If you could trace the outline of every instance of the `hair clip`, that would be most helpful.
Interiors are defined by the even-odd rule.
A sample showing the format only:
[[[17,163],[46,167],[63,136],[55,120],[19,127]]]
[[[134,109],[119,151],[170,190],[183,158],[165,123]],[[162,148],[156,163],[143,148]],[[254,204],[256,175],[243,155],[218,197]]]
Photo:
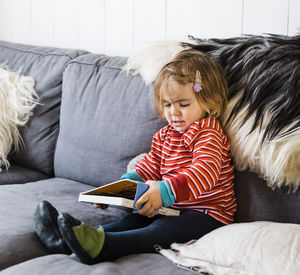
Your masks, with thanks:
[[[199,82],[195,82],[193,87],[194,91],[198,93],[199,92],[202,90],[202,86]]]
[[[193,88],[194,91],[198,93],[198,92],[202,91],[201,78],[200,72],[198,71],[196,71],[196,77],[195,82]]]

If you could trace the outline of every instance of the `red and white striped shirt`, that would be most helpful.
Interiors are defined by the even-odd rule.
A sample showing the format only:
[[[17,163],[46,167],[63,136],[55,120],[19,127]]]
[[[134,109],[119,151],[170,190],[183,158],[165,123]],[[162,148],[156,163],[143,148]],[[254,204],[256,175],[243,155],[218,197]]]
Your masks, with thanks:
[[[231,163],[231,153],[229,141],[226,135],[223,131],[219,122],[216,118],[205,118],[193,123],[187,132],[183,133],[178,133],[172,126],[168,125],[155,134],[153,138],[151,151],[136,165],[135,170],[145,180],[167,180],[175,198],[175,202],[171,208],[205,211],[214,218],[225,224],[229,224],[233,222],[234,214],[236,210],[236,202],[233,183],[234,175],[234,169]]]

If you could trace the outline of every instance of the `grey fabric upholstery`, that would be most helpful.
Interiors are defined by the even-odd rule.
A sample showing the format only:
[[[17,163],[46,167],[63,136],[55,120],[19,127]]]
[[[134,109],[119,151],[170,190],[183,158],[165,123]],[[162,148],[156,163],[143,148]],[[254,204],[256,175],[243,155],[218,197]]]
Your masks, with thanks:
[[[10,166],[8,170],[3,169],[3,170],[0,174],[0,185],[7,184],[19,184],[36,181],[49,178],[49,176],[43,173],[36,170],[30,169],[10,162]]]
[[[11,71],[17,71],[21,70],[21,74],[33,77],[36,83],[35,89],[40,98],[40,105],[35,108],[34,112],[34,116],[25,126],[20,128],[21,135],[25,144],[25,149],[22,149],[17,153],[11,156],[12,160],[16,163],[26,167],[38,170],[49,175],[53,175],[53,162],[54,152],[58,131],[58,125],[62,87],[62,75],[65,67],[68,62],[79,55],[86,53],[85,51],[75,50],[60,49],[48,47],[39,47],[0,41],[0,64],[6,63]]]
[[[106,210],[99,210],[90,205],[77,202],[79,193],[100,185],[116,180],[125,172],[128,162],[137,155],[149,151],[153,134],[165,124],[154,113],[152,104],[153,86],[145,86],[140,76],[129,75],[121,69],[127,58],[90,54],[83,55],[84,51],[28,46],[0,41],[0,63],[6,62],[13,71],[23,67],[22,73],[33,77],[36,81],[36,89],[40,97],[41,105],[36,108],[34,116],[25,127],[20,129],[27,148],[18,154],[9,156],[13,159],[11,168],[0,175],[0,265],[1,275],[20,274],[63,274],[166,274],[178,275],[195,273],[180,268],[158,254],[141,254],[124,257],[112,262],[106,262],[91,266],[85,265],[77,261],[74,255],[49,255],[34,233],[33,217],[36,206],[41,200],[49,200],[59,211],[67,212],[92,225],[104,224],[115,220],[127,214],[127,210],[111,207]],[[273,190],[266,186],[265,182],[253,173],[236,171],[235,179],[238,208],[235,218],[237,222],[264,220],[300,223],[299,212],[300,191],[288,194],[285,190]],[[45,179],[54,172],[57,178]],[[62,104],[60,109],[62,89]]]
[[[300,189],[296,192],[291,192],[286,188],[272,190],[271,188],[267,186],[266,182],[255,174],[247,171],[240,172],[236,170],[235,177],[235,190],[237,198],[238,208],[235,217],[235,222],[265,221],[269,221],[291,223],[295,223],[300,224]]]
[[[2,271],[0,275],[22,275],[26,274],[35,275],[79,275],[77,274],[92,275],[100,274],[107,275],[129,275],[133,274],[138,275],[175,275],[200,274],[193,271],[189,271],[178,267],[168,259],[158,254],[140,254],[123,257],[113,262],[106,262],[93,265],[86,265],[76,261],[74,255],[69,256],[56,254],[56,255],[42,257],[14,266]]]
[[[1,254],[0,261],[0,270],[15,264],[37,257],[48,254],[35,234],[33,219],[35,209],[38,203],[43,200],[48,200],[62,212],[67,212],[88,223],[94,225],[105,224],[127,214],[126,210],[115,208],[109,208],[105,210],[97,209],[88,204],[78,202],[78,196],[80,192],[91,189],[91,186],[72,181],[59,178],[51,179],[23,184],[0,185],[0,215],[1,219],[0,228],[0,250]]]
[[[125,173],[128,162],[137,155],[150,150],[152,135],[166,123],[158,119],[153,109],[153,91],[152,86],[146,86],[140,76],[131,76],[121,69],[127,59],[124,58],[90,54],[77,58],[69,63],[64,73],[63,84],[63,91],[60,122],[60,128],[55,155],[55,176],[66,178],[98,186],[117,180]]]

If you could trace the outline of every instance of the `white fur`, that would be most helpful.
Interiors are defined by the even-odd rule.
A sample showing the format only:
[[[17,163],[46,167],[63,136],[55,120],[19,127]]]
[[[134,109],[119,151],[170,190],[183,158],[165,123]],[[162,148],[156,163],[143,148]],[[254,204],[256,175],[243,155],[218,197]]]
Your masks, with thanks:
[[[267,181],[268,185],[273,188],[286,185],[295,190],[300,186],[300,129],[298,129],[292,133],[286,136],[280,136],[280,134],[274,139],[269,141],[267,140],[262,143],[263,134],[266,128],[268,123],[272,118],[269,111],[265,112],[261,129],[257,128],[252,132],[248,134],[251,129],[254,119],[254,115],[242,125],[246,112],[248,106],[245,106],[231,123],[226,127],[226,131],[230,140],[236,168],[241,171],[248,169],[259,174],[263,178]],[[238,96],[230,101],[223,120],[225,121],[240,96]],[[286,127],[291,127],[291,125]]]
[[[127,172],[129,173],[133,171],[134,171],[134,169],[137,163],[139,163],[146,154],[147,153],[143,153],[139,155],[134,158],[128,163],[127,168]]]
[[[150,43],[148,45],[135,55],[129,58],[127,63],[124,68],[127,72],[132,72],[134,75],[140,73],[144,80],[147,85],[153,82],[164,65],[171,61],[176,54],[184,49],[184,47],[180,45],[178,41],[162,40],[163,41],[158,41]]]
[[[12,149],[18,150],[22,142],[18,129],[18,126],[24,126],[32,113],[33,108],[37,105],[37,99],[38,97],[34,89],[35,81],[30,77],[20,75],[20,72],[10,72],[6,66],[0,63],[0,173],[2,166],[9,167],[9,163],[7,159],[7,156]]]

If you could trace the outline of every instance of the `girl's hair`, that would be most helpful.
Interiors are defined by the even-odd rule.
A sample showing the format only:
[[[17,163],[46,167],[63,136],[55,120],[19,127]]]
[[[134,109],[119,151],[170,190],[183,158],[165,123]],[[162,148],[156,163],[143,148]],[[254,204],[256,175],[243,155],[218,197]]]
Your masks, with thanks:
[[[227,104],[227,98],[228,90],[225,72],[220,65],[207,55],[199,51],[191,49],[180,51],[174,58],[174,59],[163,67],[157,77],[154,86],[154,95],[155,103],[158,114],[162,117],[164,117],[164,107],[162,99],[162,94],[169,79],[171,79],[177,82],[181,85],[185,85],[189,83],[195,83],[197,71],[200,72],[201,78],[201,91],[195,93],[198,102],[201,108],[206,112],[207,116],[211,116],[220,117],[223,113]]]

